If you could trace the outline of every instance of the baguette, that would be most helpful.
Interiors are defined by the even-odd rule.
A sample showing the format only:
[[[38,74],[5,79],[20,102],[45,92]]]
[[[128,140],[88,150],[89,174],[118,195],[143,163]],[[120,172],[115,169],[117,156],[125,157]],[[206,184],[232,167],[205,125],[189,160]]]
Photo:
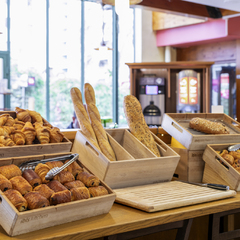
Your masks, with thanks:
[[[130,130],[132,134],[148,148],[157,156],[160,157],[160,153],[159,151],[149,128],[145,121],[142,111],[142,108],[137,98],[132,95],[128,95],[124,97],[124,111],[128,124]]]
[[[229,134],[229,132],[224,124],[216,122],[213,122],[209,120],[201,118],[195,117],[196,118],[192,118],[189,123],[189,127],[193,129],[204,133],[213,134]]]
[[[89,118],[82,101],[82,95],[79,89],[75,87],[73,88],[72,88],[70,92],[72,101],[73,103],[75,112],[81,129],[83,133],[94,146],[99,150],[100,150],[96,137],[90,122]]]
[[[114,152],[108,140],[108,138],[105,130],[103,126],[102,126],[100,114],[96,106],[96,103],[94,90],[90,84],[85,82],[84,87],[84,95],[87,107],[88,114],[91,122],[92,127],[94,131],[98,141],[98,143],[103,154],[111,161],[116,161],[115,153]]]

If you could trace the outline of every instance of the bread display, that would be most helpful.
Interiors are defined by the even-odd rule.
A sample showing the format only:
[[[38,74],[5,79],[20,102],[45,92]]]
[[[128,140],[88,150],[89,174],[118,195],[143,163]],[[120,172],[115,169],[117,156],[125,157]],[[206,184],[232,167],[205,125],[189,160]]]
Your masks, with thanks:
[[[78,180],[79,180],[84,183],[87,187],[98,186],[99,186],[100,182],[99,178],[87,172],[83,171],[84,172],[79,173],[76,178]]]
[[[0,189],[2,192],[6,191],[10,189],[12,189],[12,185],[11,183],[4,175],[0,174]]]
[[[197,131],[198,131],[209,134],[229,134],[229,132],[225,125],[221,123],[211,121],[206,119],[195,117],[196,118],[192,118],[189,123],[189,127]]]
[[[23,196],[27,193],[32,191],[32,187],[28,181],[24,178],[21,176],[17,176],[12,178],[11,177],[10,181],[12,185],[12,188],[19,191]]]
[[[25,193],[24,197],[27,201],[28,205],[28,209],[33,210],[31,209],[36,209],[50,206],[50,204],[48,200],[48,199],[43,196],[38,192],[30,192],[26,194]]]
[[[103,154],[111,161],[115,161],[116,157],[114,152],[110,144],[105,130],[103,126],[102,126],[100,114],[97,108],[94,90],[90,84],[85,82],[84,87],[84,95],[86,103],[87,109],[88,114],[91,122],[92,127],[96,136],[99,146]]]
[[[109,194],[108,193],[108,192],[106,188],[102,186],[98,186],[96,187],[90,187],[89,190],[90,196],[93,197],[101,196]]]
[[[8,165],[2,166],[0,168],[0,174],[1,174],[7,178],[8,179],[10,179],[16,176],[21,176],[22,174],[22,173],[19,167],[13,164]]]
[[[74,188],[70,189],[71,195],[71,200],[74,201],[79,200],[86,199],[90,198],[90,194],[88,188],[84,187],[77,187],[79,188]]]
[[[19,191],[12,189],[10,189],[6,191],[5,190],[4,194],[9,200],[16,208],[19,212],[21,212],[27,210],[27,206],[28,206],[27,200],[23,197]]]
[[[82,132],[97,149],[100,150],[99,144],[98,144],[96,136],[93,129],[87,113],[83,104],[82,99],[82,95],[79,89],[75,87],[71,89],[70,93],[76,115],[77,118]]]
[[[137,139],[141,142],[158,157],[160,157],[160,153],[159,151],[149,128],[145,121],[142,111],[142,108],[140,103],[137,98],[132,95],[128,95],[124,97],[124,111],[130,131]]]
[[[55,205],[63,203],[71,202],[72,198],[71,200],[71,192],[67,189],[62,191],[56,192],[55,193],[51,195],[50,199],[50,203],[51,205]]]
[[[41,179],[34,170],[30,169],[27,169],[22,172],[22,177],[26,179],[30,184],[33,188],[34,188],[41,184],[42,183]]]

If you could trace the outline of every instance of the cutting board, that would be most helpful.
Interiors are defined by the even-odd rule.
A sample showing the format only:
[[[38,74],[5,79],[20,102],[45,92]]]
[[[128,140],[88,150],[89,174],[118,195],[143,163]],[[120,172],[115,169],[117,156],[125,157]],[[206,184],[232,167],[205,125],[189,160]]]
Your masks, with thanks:
[[[171,182],[166,182],[147,185],[117,189],[114,190],[117,196],[116,198],[116,202],[139,209],[148,212],[153,212],[175,208],[197,204],[217,200],[236,196],[236,191],[232,190],[225,191],[208,188],[206,187],[198,186],[187,183],[176,181],[169,181]]]

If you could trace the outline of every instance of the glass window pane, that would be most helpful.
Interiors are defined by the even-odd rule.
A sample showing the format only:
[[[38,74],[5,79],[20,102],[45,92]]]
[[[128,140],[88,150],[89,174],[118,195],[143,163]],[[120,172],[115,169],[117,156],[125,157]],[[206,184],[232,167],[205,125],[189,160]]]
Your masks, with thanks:
[[[0,51],[7,51],[7,33],[8,35],[7,28],[7,1],[0,1]]]
[[[112,48],[112,7],[108,5],[103,5],[99,3],[85,2],[85,57],[84,61],[85,65],[85,82],[90,83],[93,87],[95,92],[96,100],[96,104],[100,114],[101,118],[112,119],[112,56],[112,50],[107,50]]]
[[[51,124],[60,128],[67,128],[70,123],[71,123],[73,114],[73,105],[71,100],[70,91],[71,87],[78,87],[80,90],[81,82],[81,9],[81,1],[77,0],[50,0],[49,21],[49,54],[50,76],[50,120]]]
[[[10,17],[11,15],[11,86],[13,94],[11,94],[11,106],[13,109],[17,106],[22,108],[38,111],[44,118],[46,114],[45,102],[46,104],[45,95],[46,55],[46,2],[41,0],[11,0]]]

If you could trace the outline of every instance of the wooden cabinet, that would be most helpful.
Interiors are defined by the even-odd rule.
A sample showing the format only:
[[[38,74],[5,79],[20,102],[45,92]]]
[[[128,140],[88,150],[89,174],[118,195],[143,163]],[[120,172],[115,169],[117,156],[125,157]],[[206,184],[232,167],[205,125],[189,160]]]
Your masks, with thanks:
[[[201,88],[200,97],[200,112],[206,113],[210,111],[210,89],[211,91],[210,82],[210,68],[214,62],[186,61],[178,61],[174,62],[153,62],[131,63],[126,63],[130,70],[130,94],[135,95],[139,100],[139,79],[145,75],[151,75],[153,74],[157,77],[163,77],[166,79],[165,110],[166,113],[172,113],[176,112],[177,98],[177,75],[180,71],[185,70],[193,70],[199,74],[200,78],[200,90]]]

